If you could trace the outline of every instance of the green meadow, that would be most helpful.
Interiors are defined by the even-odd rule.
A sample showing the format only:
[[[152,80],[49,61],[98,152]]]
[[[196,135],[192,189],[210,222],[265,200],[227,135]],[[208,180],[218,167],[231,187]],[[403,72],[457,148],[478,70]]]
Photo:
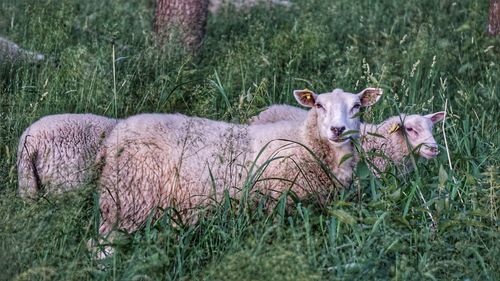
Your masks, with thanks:
[[[0,34],[25,48],[43,53],[48,59],[38,64],[24,62],[0,63],[0,280],[469,280],[500,280],[500,227],[499,223],[500,167],[500,38],[486,35],[488,1],[378,0],[294,0],[291,8],[258,6],[241,12],[229,8],[209,17],[205,42],[197,54],[192,55],[173,45],[158,47],[153,32],[154,1],[1,0],[0,5]],[[297,202],[291,206],[282,204],[267,213],[261,204],[229,198],[209,209],[195,225],[172,226],[167,216],[115,241],[116,255],[99,262],[87,248],[87,240],[96,238],[99,221],[98,191],[95,184],[62,195],[48,196],[37,201],[23,201],[17,194],[16,150],[19,138],[25,128],[42,116],[60,113],[92,113],[119,118],[145,112],[176,112],[241,124],[273,103],[296,104],[291,91],[306,88],[323,93],[338,87],[354,93],[369,86],[384,88],[384,94],[380,102],[363,112],[364,121],[377,123],[400,112],[423,114],[446,110],[448,114],[445,123],[440,123],[433,129],[441,150],[439,156],[429,161],[412,157],[416,170],[404,176],[386,175],[378,180],[361,165],[356,169],[356,182],[323,206],[308,202]]]

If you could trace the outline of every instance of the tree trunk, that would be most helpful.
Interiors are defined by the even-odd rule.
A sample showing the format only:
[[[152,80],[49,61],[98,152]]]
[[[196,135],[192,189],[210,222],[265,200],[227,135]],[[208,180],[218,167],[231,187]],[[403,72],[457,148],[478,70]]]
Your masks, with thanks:
[[[186,49],[193,51],[197,50],[200,46],[204,37],[207,20],[208,6],[208,0],[156,0],[156,6],[154,28],[160,42],[165,43],[166,41],[182,43]]]
[[[489,19],[488,31],[490,35],[496,35],[500,34],[500,0],[490,0]]]

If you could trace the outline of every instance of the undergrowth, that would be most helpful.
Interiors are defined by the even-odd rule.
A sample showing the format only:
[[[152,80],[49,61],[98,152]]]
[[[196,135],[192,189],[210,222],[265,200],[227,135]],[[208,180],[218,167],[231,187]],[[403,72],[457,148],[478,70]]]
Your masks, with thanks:
[[[49,58],[40,64],[2,63],[0,72],[0,280],[353,280],[357,279],[404,280],[500,280],[498,202],[499,188],[500,40],[486,35],[487,1],[398,1],[296,0],[290,9],[260,6],[244,11],[225,10],[210,17],[205,42],[197,55],[191,56],[172,46],[157,48],[152,32],[153,1],[3,0],[0,4],[0,34],[26,48],[43,53]],[[119,118],[143,112],[178,112],[237,123],[244,122],[270,104],[281,103],[294,104],[291,90],[306,87],[322,93],[339,87],[353,93],[368,86],[382,87],[385,91],[382,101],[362,115],[367,122],[379,122],[399,112],[421,114],[447,110],[447,123],[434,129],[442,153],[434,160],[416,159],[417,170],[402,177],[387,176],[377,179],[364,169],[359,167],[356,183],[322,209],[304,202],[268,213],[256,205],[242,213],[229,198],[211,209],[194,225],[174,227],[167,216],[118,241],[116,254],[102,266],[87,249],[87,242],[97,235],[98,211],[96,186],[91,186],[60,196],[51,196],[36,202],[25,202],[17,196],[16,151],[18,139],[24,129],[37,119],[48,114],[89,112]],[[116,83],[113,78],[113,49],[115,54]]]

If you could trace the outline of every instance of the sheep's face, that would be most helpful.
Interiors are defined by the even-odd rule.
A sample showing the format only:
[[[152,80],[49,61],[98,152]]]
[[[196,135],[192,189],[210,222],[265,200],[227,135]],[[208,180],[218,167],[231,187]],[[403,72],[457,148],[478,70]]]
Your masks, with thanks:
[[[405,130],[410,146],[417,151],[419,155],[427,159],[433,158],[437,156],[439,152],[438,146],[433,136],[432,132],[434,124],[444,119],[445,112],[439,112],[423,116],[421,115],[410,115],[402,118],[403,124],[403,129]]]
[[[317,124],[320,137],[327,140],[335,146],[341,146],[348,143],[351,137],[358,137],[360,123],[359,116],[359,112],[360,108],[370,106],[378,101],[383,92],[382,89],[368,88],[357,94],[347,93],[340,89],[336,89],[332,92],[318,95],[308,90],[298,90],[294,91],[294,96],[301,105],[313,108],[310,110],[315,110],[317,114]]]

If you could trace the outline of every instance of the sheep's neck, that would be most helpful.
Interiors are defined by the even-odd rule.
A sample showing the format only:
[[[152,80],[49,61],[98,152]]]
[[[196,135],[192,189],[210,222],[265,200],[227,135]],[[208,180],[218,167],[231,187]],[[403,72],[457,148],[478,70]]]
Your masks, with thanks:
[[[351,142],[340,147],[334,146],[327,140],[320,137],[317,121],[317,113],[315,109],[311,109],[304,123],[303,138],[304,144],[312,150],[321,161],[331,169],[335,176],[339,175],[342,177],[337,179],[344,185],[348,185],[350,182],[353,167],[355,163],[354,156],[348,159],[339,166],[340,162],[345,155],[352,154],[354,150]]]
[[[388,143],[387,148],[390,151],[385,151],[383,152],[389,155],[395,155],[392,158],[395,163],[401,163],[405,157],[409,155],[410,153],[406,139],[402,132],[403,128],[401,128],[397,131],[392,133],[393,134],[388,133],[385,137],[388,139]],[[385,129],[386,132],[392,125],[388,124]]]
[[[385,139],[380,138],[376,136],[372,136],[366,135],[367,138],[377,138],[381,140],[376,147],[370,147],[370,149],[376,149],[383,153],[387,156],[391,158],[393,162],[398,164],[402,162],[403,160],[410,152],[408,145],[405,138],[400,130],[403,130],[401,128],[394,132],[391,132],[391,129],[395,126],[399,126],[399,119],[392,122],[388,121],[381,124],[381,126],[374,126],[370,124],[365,124],[366,129],[371,127],[376,129],[373,133],[379,134],[385,138]]]

